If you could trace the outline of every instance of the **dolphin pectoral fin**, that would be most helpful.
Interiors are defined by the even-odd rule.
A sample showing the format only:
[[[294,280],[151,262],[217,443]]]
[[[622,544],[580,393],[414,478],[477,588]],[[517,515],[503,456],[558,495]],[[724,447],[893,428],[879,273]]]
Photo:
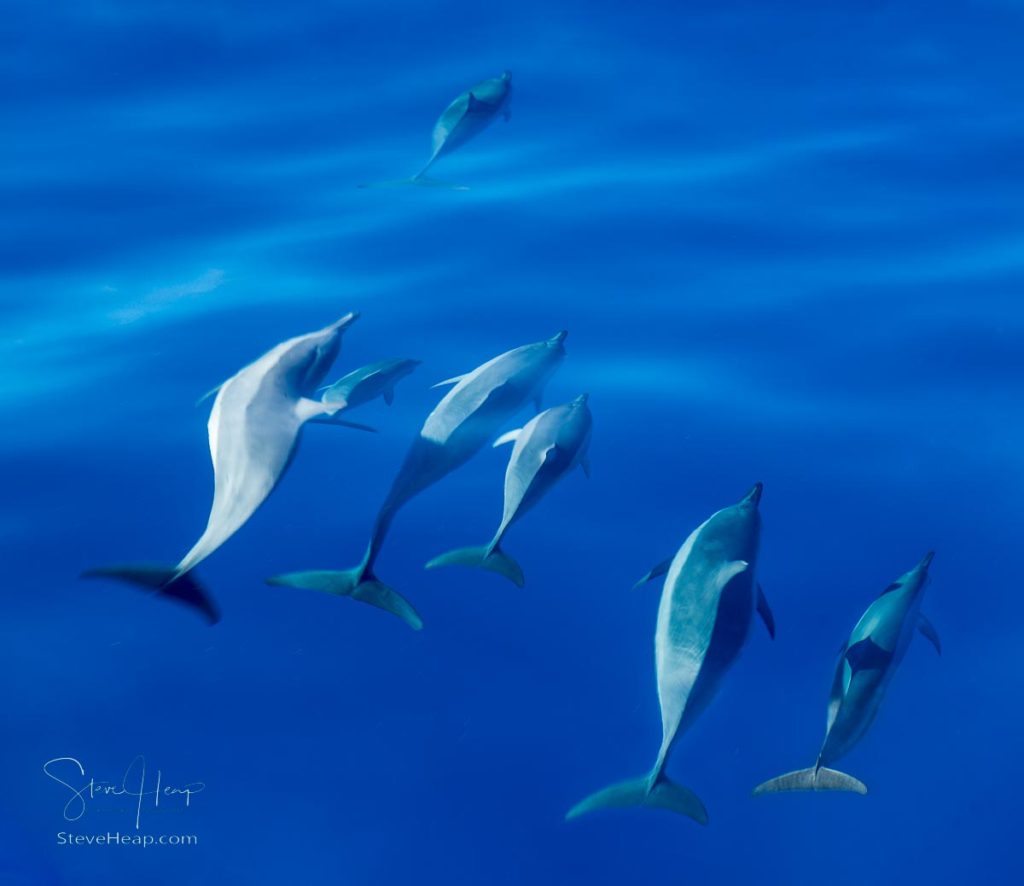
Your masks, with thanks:
[[[522,569],[515,560],[498,547],[486,546],[468,547],[456,549],[434,558],[425,565],[426,570],[449,565],[462,565],[481,568],[504,577],[520,588],[524,586],[525,581]]]
[[[752,795],[796,791],[846,791],[863,795],[867,794],[867,788],[861,781],[840,771],[821,767],[811,767],[807,769],[790,772],[762,783],[753,790]]]
[[[165,597],[187,605],[200,612],[212,626],[220,620],[219,611],[209,595],[190,571],[179,575],[175,567],[168,567],[145,565],[123,565],[88,569],[81,573],[81,578],[110,578],[154,591],[157,595]]]
[[[393,403],[395,394],[394,393],[394,388],[392,387],[385,390],[382,395],[385,403],[389,406]]]
[[[521,433],[522,428],[518,428],[507,432],[497,438],[492,445],[492,449],[510,443],[514,443]]]
[[[308,420],[308,424],[330,425],[359,430],[367,432],[378,433],[378,431],[375,427],[338,418],[332,417],[322,417]]]
[[[438,388],[450,385],[456,385],[466,377],[466,373],[462,375],[458,375],[437,383],[431,386],[433,388]]]
[[[346,408],[348,404],[345,399],[327,401],[315,400],[301,396],[295,404],[294,409],[299,421],[303,423],[326,416],[332,416]]]
[[[669,810],[689,817],[701,824],[708,824],[707,811],[698,797],[690,789],[677,784],[662,775],[652,787],[649,775],[613,784],[589,796],[574,806],[566,815],[566,820],[572,820],[595,810],[639,806]]]
[[[579,462],[580,466],[584,473],[589,480],[591,476],[591,471],[589,458],[586,456],[581,457]]]
[[[659,576],[667,574],[672,562],[672,557],[659,563],[652,568],[633,585],[633,589],[635,589]]]
[[[940,656],[942,652],[940,639],[936,630],[928,618],[922,614],[919,614],[919,623],[918,628],[921,634],[931,642]]]
[[[361,566],[346,570],[319,570],[291,573],[273,577],[266,581],[268,585],[294,587],[316,590],[338,596],[345,596],[394,614],[415,630],[420,630],[423,625],[422,619],[409,601],[371,575]]]
[[[203,402],[217,394],[226,382],[222,382],[208,391],[196,400],[195,404],[198,408]]]
[[[775,639],[775,623],[773,615],[765,596],[762,587],[758,583],[757,592],[757,611],[765,625],[771,638]]]

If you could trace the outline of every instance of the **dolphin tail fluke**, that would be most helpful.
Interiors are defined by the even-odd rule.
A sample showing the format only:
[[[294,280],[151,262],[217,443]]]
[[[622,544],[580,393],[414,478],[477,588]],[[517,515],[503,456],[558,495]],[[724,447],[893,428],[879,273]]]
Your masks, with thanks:
[[[317,590],[338,596],[345,596],[394,614],[415,630],[420,630],[423,625],[422,619],[411,603],[396,591],[380,582],[362,565],[353,569],[332,571],[326,570],[298,572],[281,575],[268,579],[266,584]]]
[[[611,785],[589,796],[573,807],[565,816],[568,821],[597,810],[641,806],[669,810],[689,817],[701,824],[708,824],[708,814],[701,800],[689,789],[662,776],[652,785],[649,775]]]
[[[217,623],[220,618],[219,611],[209,595],[191,572],[180,573],[175,567],[169,567],[146,565],[119,565],[88,569],[81,573],[81,578],[110,578],[153,591],[160,595],[189,606],[199,611],[211,625]]]
[[[505,577],[519,587],[523,587],[525,581],[522,569],[516,561],[497,546],[486,545],[477,547],[466,547],[453,550],[434,558],[427,563],[425,568],[430,569],[451,565],[462,565],[481,568]]]
[[[791,772],[769,780],[755,787],[752,795],[797,791],[846,791],[863,795],[867,793],[867,787],[859,780],[842,772],[824,767],[811,767],[806,769]]]

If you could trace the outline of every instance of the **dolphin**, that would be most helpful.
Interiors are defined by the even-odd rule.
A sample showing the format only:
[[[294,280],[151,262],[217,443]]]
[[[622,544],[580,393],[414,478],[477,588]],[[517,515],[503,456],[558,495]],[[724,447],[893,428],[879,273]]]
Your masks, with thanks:
[[[507,432],[494,443],[495,447],[511,442],[515,443],[505,476],[503,517],[497,531],[489,543],[483,546],[460,548],[434,558],[425,565],[428,569],[455,564],[481,567],[504,576],[521,588],[525,582],[519,563],[501,549],[500,545],[507,530],[538,502],[561,479],[579,465],[589,477],[587,450],[591,437],[592,417],[587,404],[588,394],[583,394],[572,401],[543,411],[530,420],[523,428]]]
[[[353,311],[327,327],[283,342],[218,386],[208,422],[209,443],[214,472],[214,495],[206,530],[176,566],[110,566],[87,570],[82,577],[111,577],[155,590],[162,595],[197,608],[214,624],[219,618],[216,607],[197,580],[189,573],[242,527],[275,488],[291,462],[302,426],[308,421],[337,413],[347,406],[343,398],[326,403],[311,398],[339,352],[343,331],[359,317]]]
[[[322,402],[329,403],[343,401],[348,409],[367,403],[381,395],[389,406],[394,400],[394,388],[397,382],[414,371],[421,361],[409,359],[389,359],[372,363],[354,370],[323,390],[321,397]]]
[[[655,658],[663,737],[654,766],[647,775],[621,782],[594,793],[573,807],[566,815],[568,820],[598,809],[634,806],[646,806],[671,810],[706,824],[709,816],[694,792],[669,780],[664,771],[669,756],[677,740],[711,702],[727,669],[734,663],[745,642],[755,609],[769,611],[755,577],[761,524],[758,508],[763,486],[758,482],[739,503],[718,511],[691,533],[668,566],[659,607],[655,637]]]
[[[542,389],[566,356],[563,343],[567,333],[563,330],[547,340],[515,348],[494,358],[466,374],[436,384],[453,386],[430,414],[411,446],[386,498],[378,512],[364,558],[358,566],[347,570],[327,570],[296,572],[268,579],[268,584],[315,589],[365,602],[394,613],[416,630],[422,628],[422,620],[412,605],[399,594],[378,580],[373,568],[396,513],[411,499],[469,460],[512,417],[526,404],[532,401],[538,406]]]
[[[435,124],[432,135],[432,153],[426,164],[412,178],[359,185],[362,189],[414,185],[462,190],[467,190],[467,186],[455,185],[425,177],[428,171],[437,160],[455,150],[483,131],[500,115],[507,121],[511,118],[509,103],[511,90],[511,72],[505,71],[501,75],[484,80],[455,98],[444,110]]]
[[[865,735],[872,723],[893,675],[905,654],[915,631],[919,629],[941,655],[941,644],[937,633],[931,623],[919,610],[934,553],[929,551],[915,567],[888,586],[863,614],[841,649],[829,697],[825,738],[814,766],[782,775],[760,784],[753,791],[754,795],[789,791],[836,790],[867,794],[867,787],[855,777],[827,767],[848,753]]]

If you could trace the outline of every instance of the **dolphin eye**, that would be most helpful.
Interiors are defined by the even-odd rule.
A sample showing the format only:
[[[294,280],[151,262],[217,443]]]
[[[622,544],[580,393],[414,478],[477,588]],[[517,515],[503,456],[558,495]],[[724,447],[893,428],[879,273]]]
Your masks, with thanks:
[[[902,585],[897,582],[889,585],[881,594],[884,595],[900,589]]]

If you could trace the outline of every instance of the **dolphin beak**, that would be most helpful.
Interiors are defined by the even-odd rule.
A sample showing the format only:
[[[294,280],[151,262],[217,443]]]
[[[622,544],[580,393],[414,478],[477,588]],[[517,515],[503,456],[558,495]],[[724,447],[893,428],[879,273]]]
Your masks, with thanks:
[[[755,506],[759,504],[763,490],[763,483],[758,481],[743,498],[741,503],[752,502]]]
[[[934,557],[935,553],[934,551],[930,551],[924,555],[924,556],[916,568],[921,571],[928,569]]]
[[[573,402],[578,405],[583,405],[587,403],[589,397],[589,393],[583,393],[576,397]]]
[[[332,327],[337,331],[342,331],[359,319],[360,315],[359,311],[352,311],[340,318]]]
[[[549,344],[554,345],[560,344],[564,341],[568,334],[567,330],[562,330],[557,333],[548,340]]]

